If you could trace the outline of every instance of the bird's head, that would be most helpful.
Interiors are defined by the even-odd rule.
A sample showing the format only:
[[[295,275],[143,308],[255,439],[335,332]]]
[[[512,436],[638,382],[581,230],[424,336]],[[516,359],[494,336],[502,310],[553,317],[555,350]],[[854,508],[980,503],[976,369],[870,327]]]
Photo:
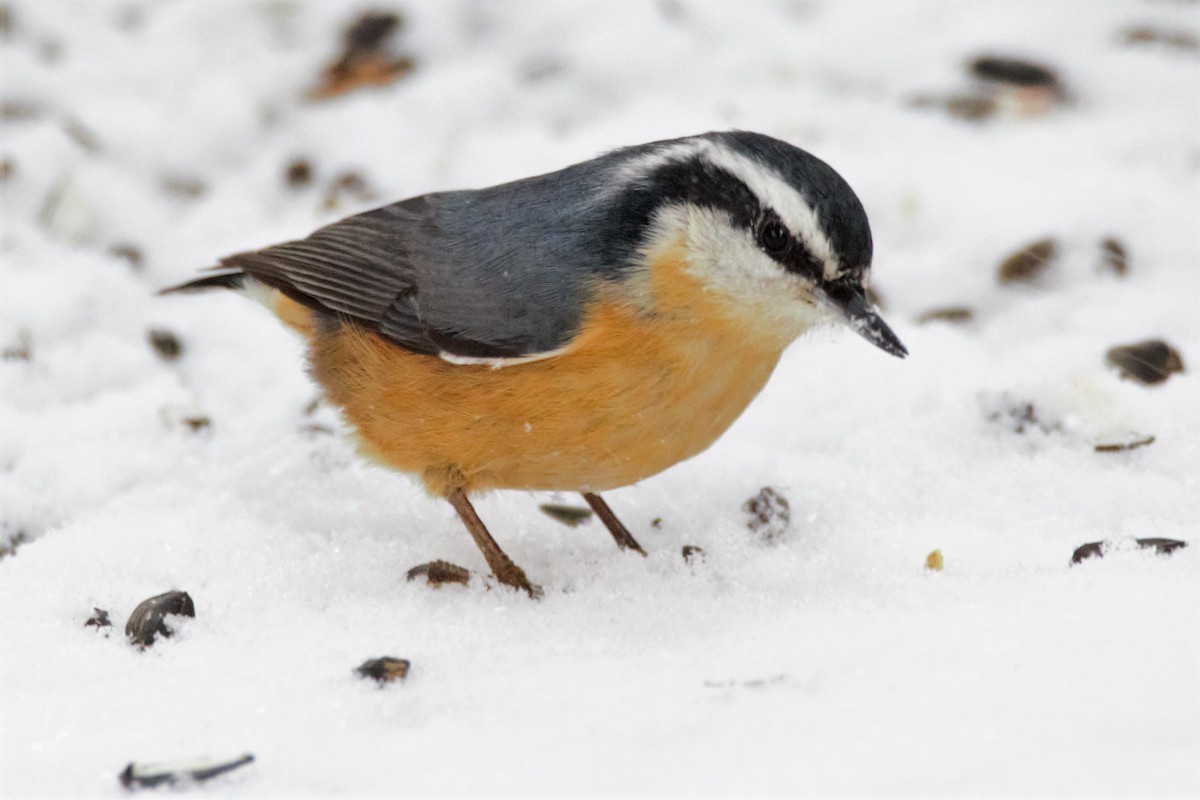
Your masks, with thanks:
[[[722,294],[759,325],[773,327],[789,341],[816,324],[837,319],[886,352],[902,358],[908,351],[865,297],[872,257],[872,239],[865,211],[852,189],[831,167],[806,151],[762,134],[736,131],[701,135],[643,146],[621,166],[620,230],[639,241],[643,255],[669,243],[682,242],[690,269],[709,291]]]

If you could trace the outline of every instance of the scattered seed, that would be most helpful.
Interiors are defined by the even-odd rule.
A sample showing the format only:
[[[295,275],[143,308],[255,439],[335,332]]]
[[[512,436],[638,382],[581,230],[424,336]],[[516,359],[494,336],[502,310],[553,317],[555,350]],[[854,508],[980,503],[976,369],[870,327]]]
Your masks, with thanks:
[[[684,545],[681,550],[682,556],[685,562],[689,564],[696,563],[703,563],[706,559],[706,551],[701,547],[693,545]]]
[[[589,508],[563,504],[549,503],[539,504],[539,510],[561,523],[570,527],[576,527],[585,522],[590,520],[594,512]]]
[[[107,251],[110,256],[126,260],[131,268],[135,271],[140,271],[144,262],[144,257],[142,251],[134,245],[126,243],[115,243],[110,245]]]
[[[245,754],[234,759],[223,761],[217,761],[210,759],[199,759],[195,761],[154,764],[145,764],[129,763],[119,775],[120,782],[126,789],[147,788],[159,786],[203,782],[251,763],[256,759],[250,754]]]
[[[374,199],[374,194],[369,187],[366,180],[357,172],[350,171],[341,173],[332,180],[324,196],[323,203],[325,208],[331,210],[340,206],[344,195],[350,195],[353,201],[364,202]]]
[[[407,572],[406,579],[410,581],[423,577],[429,585],[437,588],[447,583],[452,583],[464,585],[469,584],[471,573],[467,569],[449,562],[438,560],[416,566]]]
[[[0,544],[0,559],[14,555],[18,549],[29,541],[27,533],[23,530],[16,530],[4,543]]]
[[[44,109],[33,101],[25,100],[2,100],[0,104],[0,120],[6,121],[21,121],[37,119],[43,117]]]
[[[16,169],[14,160],[9,157],[0,158],[0,182],[9,180],[15,172]]]
[[[944,109],[952,116],[974,122],[980,121],[990,116],[997,110],[995,102],[992,98],[980,94],[950,95],[919,94],[909,97],[906,102],[908,106],[921,109]]]
[[[1180,353],[1166,342],[1160,339],[1154,339],[1127,345],[1115,346],[1107,351],[1106,358],[1108,363],[1118,368],[1122,378],[1135,380],[1147,385],[1153,385],[1166,381],[1172,374],[1185,371]]]
[[[663,518],[657,517],[651,520],[650,525],[653,529],[657,530],[661,530],[664,523]]]
[[[1089,558],[1096,557],[1103,557],[1105,542],[1092,542],[1082,545],[1074,550],[1071,560],[1072,564],[1077,564]]]
[[[290,161],[285,170],[285,181],[289,187],[296,189],[308,186],[313,181],[313,172],[311,164],[307,159],[299,158]]]
[[[55,63],[61,58],[63,47],[61,42],[47,37],[38,43],[38,54],[45,63]]]
[[[161,186],[166,193],[185,199],[195,199],[203,195],[207,190],[207,184],[198,177],[179,174],[164,175],[161,180]]]
[[[1100,242],[1101,254],[1101,269],[1119,276],[1125,276],[1128,271],[1128,253],[1126,248],[1120,240],[1114,237],[1106,237]]]
[[[172,615],[195,617],[195,608],[192,598],[184,591],[170,591],[145,600],[137,606],[126,623],[125,632],[131,642],[144,648],[152,645],[158,635],[168,638],[173,635],[173,630],[165,623],[165,616]]]
[[[28,329],[23,329],[18,330],[15,343],[4,348],[0,353],[0,358],[7,360],[29,361],[32,357],[32,337]]]
[[[769,542],[781,537],[786,531],[790,523],[790,510],[788,501],[784,496],[773,488],[768,486],[763,488],[757,495],[748,499],[742,507],[747,516],[747,526],[752,533],[756,533],[765,541]]]
[[[936,549],[929,553],[925,561],[925,569],[939,572],[943,571],[944,563],[943,555],[940,549]]]
[[[386,45],[386,41],[394,31],[401,27],[402,20],[396,13],[366,12],[355,21],[344,33],[344,58],[377,51]]]
[[[209,430],[212,426],[212,421],[210,417],[201,415],[196,415],[192,416],[185,416],[180,420],[192,433],[199,433]]]
[[[386,656],[381,658],[369,659],[354,670],[361,676],[373,679],[381,684],[404,680],[408,675],[411,665],[409,660]]]
[[[1141,538],[1134,540],[1139,549],[1154,549],[1157,554],[1168,555],[1179,549],[1189,546],[1186,541],[1155,537]],[[1084,544],[1074,550],[1070,563],[1076,564],[1093,557],[1102,558],[1111,547],[1113,543],[1108,541],[1098,541]]]
[[[1094,445],[1095,452],[1119,452],[1131,450],[1155,443],[1156,437],[1152,435],[1148,435],[1143,437],[1121,442],[1110,442],[1098,443]]]
[[[94,606],[94,613],[84,624],[85,627],[93,626],[98,628],[107,628],[112,626],[108,611]]]
[[[1024,283],[1032,283],[1042,276],[1058,257],[1058,244],[1053,238],[1047,238],[1028,245],[1004,259],[998,270],[998,281],[1003,284],[1017,282]]]
[[[963,324],[971,321],[974,317],[974,311],[970,307],[960,306],[950,306],[939,308],[931,309],[921,314],[917,319],[917,324],[927,324],[935,321],[953,324]]]
[[[408,56],[393,57],[388,52],[388,41],[394,31],[400,27],[402,20],[397,14],[369,12],[359,17],[343,34],[343,51],[337,60],[323,71],[318,85],[308,92],[309,100],[323,100],[369,86],[386,86],[415,68],[415,61]]]
[[[1168,555],[1172,553],[1176,550],[1189,546],[1186,541],[1155,537],[1141,538],[1136,540],[1139,547],[1143,549],[1154,548],[1157,554]]]
[[[969,95],[956,95],[945,99],[944,104],[948,113],[955,117],[974,122],[990,118],[997,110],[997,105],[994,99],[985,96]]]
[[[1019,59],[993,56],[984,56],[974,59],[969,66],[969,70],[974,77],[986,81],[1024,87],[1044,87],[1057,89],[1060,85],[1058,77],[1052,69],[1043,65]]]
[[[149,342],[158,356],[167,361],[173,361],[178,359],[182,352],[182,345],[176,334],[168,330],[160,328],[153,328],[148,331],[147,336]]]
[[[1062,429],[1058,420],[1044,418],[1044,416],[1032,402],[1019,399],[1006,394],[1000,395],[984,399],[985,404],[995,406],[987,415],[987,420],[1000,424],[1018,434],[1024,434],[1029,430],[1035,428],[1045,433],[1051,433]]]
[[[65,134],[84,150],[90,153],[100,153],[103,148],[97,135],[88,127],[75,117],[67,116],[60,120],[59,125]]]
[[[785,682],[789,677],[785,674],[778,674],[773,676],[762,678],[758,678],[741,681],[734,680],[718,681],[705,680],[702,684],[707,688],[714,688],[727,689],[740,687],[754,689],[758,689],[765,688]]]
[[[1137,45],[1144,44],[1156,44],[1180,50],[1193,51],[1200,51],[1200,38],[1189,31],[1179,29],[1171,30],[1146,26],[1137,26],[1126,29],[1121,36],[1125,43]]]

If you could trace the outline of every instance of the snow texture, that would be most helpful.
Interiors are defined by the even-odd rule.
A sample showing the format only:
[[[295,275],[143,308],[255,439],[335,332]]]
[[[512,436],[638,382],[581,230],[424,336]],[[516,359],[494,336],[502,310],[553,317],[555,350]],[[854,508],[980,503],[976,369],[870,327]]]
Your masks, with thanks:
[[[5,3],[0,260],[0,511],[0,671],[0,791],[6,796],[122,796],[117,776],[127,763],[254,756],[256,761],[195,791],[223,797],[434,795],[1045,795],[1192,796],[1200,794],[1200,535],[1200,53],[1200,6],[1186,2],[992,2],[566,3],[408,2],[392,46],[417,64],[397,82],[317,103],[303,99],[363,5],[183,1],[142,4],[44,1]],[[875,285],[910,358],[892,359],[847,330],[815,333],[796,343],[751,409],[705,454],[607,498],[650,554],[620,553],[597,521],[567,528],[536,509],[574,496],[496,492],[477,503],[501,543],[546,592],[538,602],[483,580],[484,563],[448,504],[428,498],[411,478],[362,461],[334,409],[317,407],[299,343],[263,309],[230,292],[160,299],[153,293],[230,253],[295,237],[359,209],[433,190],[477,187],[553,169],[622,145],[728,127],[763,131],[807,148],[838,168],[863,199],[875,230]],[[1069,101],[1043,116],[966,120],[912,99],[968,91],[970,58],[987,53],[1032,59],[1058,69]],[[174,588],[190,593],[197,614],[143,652],[124,641],[123,622],[140,601]],[[1122,379],[1103,359],[1107,348],[1158,336],[1180,350],[1186,370],[1153,387]],[[1062,255],[1034,285],[999,285],[995,268],[1010,252],[1050,235]],[[768,485],[788,500],[791,522],[769,541],[749,529],[743,503]],[[1084,542],[1166,536],[1192,543],[1168,556],[1123,545],[1072,567],[1070,554]],[[438,589],[405,580],[405,570],[436,557],[471,567],[475,580]],[[353,670],[383,654],[411,660],[408,679],[381,687]],[[1128,275],[1101,271],[1100,240],[1114,235],[1129,249]],[[184,350],[174,362],[158,357],[146,339],[152,327],[176,333]],[[917,323],[925,311],[969,305],[971,321]],[[366,183],[325,207],[326,188],[345,171]],[[1181,33],[1174,42],[1126,42],[1131,26]],[[1155,435],[1140,449],[1098,454],[1096,442]],[[286,165],[309,159],[312,184],[289,187]],[[95,606],[110,611],[114,628],[84,627]],[[944,571],[924,568],[931,550],[943,551]]]

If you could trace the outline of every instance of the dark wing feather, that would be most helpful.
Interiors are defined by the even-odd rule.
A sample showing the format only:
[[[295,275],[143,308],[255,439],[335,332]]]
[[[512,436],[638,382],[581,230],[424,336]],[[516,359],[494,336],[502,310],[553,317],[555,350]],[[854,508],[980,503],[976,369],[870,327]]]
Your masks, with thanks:
[[[308,238],[226,258],[221,266],[242,271],[316,311],[366,328],[411,351],[476,359],[513,359],[552,354],[567,345],[578,331],[586,309],[601,284],[618,278],[630,265],[633,252],[617,254],[613,242],[634,247],[614,221],[612,204],[620,198],[609,190],[611,171],[637,152],[622,151],[591,162],[483,190],[429,194],[372,210],[322,228]]]
[[[471,326],[453,319],[457,308],[466,314],[481,304],[475,293],[486,294],[486,287],[469,281],[469,268],[442,269],[427,257],[430,253],[452,254],[454,247],[437,241],[443,235],[426,196],[362,213],[320,229],[307,238],[221,259],[221,268],[237,269],[316,311],[366,328],[413,352],[425,354],[445,353],[470,358],[501,359],[525,356],[537,351],[536,342],[511,325],[501,325],[477,338],[462,332]],[[454,292],[446,293],[446,272],[468,272]],[[458,257],[470,260],[472,253],[457,252]],[[424,298],[422,289],[436,290]]]
[[[414,300],[418,284],[403,237],[419,213],[420,202],[408,201],[357,215],[320,229],[307,238],[225,258],[221,262],[222,268],[235,268],[320,313],[344,319],[375,332],[416,353],[436,353],[440,349],[426,334],[426,326],[421,324]]]

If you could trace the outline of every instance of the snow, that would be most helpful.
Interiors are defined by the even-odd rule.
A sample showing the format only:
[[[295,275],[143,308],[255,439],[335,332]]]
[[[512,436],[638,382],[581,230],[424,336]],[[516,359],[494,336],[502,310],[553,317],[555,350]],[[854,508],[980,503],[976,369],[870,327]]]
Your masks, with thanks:
[[[308,3],[7,3],[10,30],[0,47],[0,100],[35,104],[37,116],[3,121],[0,154],[13,168],[0,187],[0,349],[28,339],[30,359],[0,359],[0,546],[25,539],[0,565],[0,794],[116,797],[125,764],[255,754],[256,762],[197,790],[213,796],[548,795],[1052,795],[1195,796],[1200,792],[1200,536],[1200,224],[1200,60],[1195,51],[1120,40],[1129,25],[1200,29],[1194,2],[1113,2],[405,3],[397,47],[417,60],[416,71],[392,85],[316,104],[302,100],[362,5]],[[296,237],[351,212],[427,191],[485,185],[559,167],[621,145],[728,127],[760,130],[808,148],[835,166],[857,190],[872,219],[883,314],[912,355],[894,360],[847,331],[814,333],[790,348],[768,388],[715,447],[657,477],[607,496],[650,557],[619,552],[597,521],[567,529],[536,509],[574,496],[499,492],[477,502],[501,544],[546,592],[539,602],[482,582],[483,561],[447,504],[426,497],[413,480],[361,461],[332,408],[305,413],[315,394],[297,341],[258,306],[232,294],[161,298],[152,294],[231,252]],[[1044,117],[967,122],[908,101],[967,89],[966,61],[982,52],[1032,58],[1060,69],[1072,102]],[[173,588],[189,591],[198,613],[143,653],[124,642],[120,626],[139,601]],[[1103,360],[1107,348],[1157,336],[1177,347],[1188,370],[1152,388],[1121,379]],[[998,286],[995,266],[1013,250],[1047,235],[1060,240],[1062,257],[1038,286]],[[792,524],[769,544],[749,530],[742,504],[766,485],[788,498]],[[1071,552],[1084,542],[1167,536],[1192,543],[1168,557],[1124,546],[1072,567]],[[404,581],[406,569],[438,557],[472,568],[473,584],[435,589]],[[381,688],[353,673],[362,661],[385,654],[412,660],[408,680]],[[324,188],[343,171],[361,172],[373,196],[324,207]],[[1126,278],[1098,272],[1100,239],[1118,235],[1132,254]],[[967,304],[976,311],[969,324],[916,323],[930,308]],[[146,331],[171,329],[186,348],[177,362],[156,357]],[[300,155],[313,162],[313,187],[286,187],[285,165]],[[1094,453],[1095,442],[1151,434],[1155,444],[1124,453]],[[198,197],[162,188],[165,177],[204,182]],[[111,634],[84,625],[96,605],[112,613]],[[140,270],[108,251],[125,243],[145,255]],[[931,550],[943,551],[944,572],[924,569]],[[1026,402],[1041,424],[1014,424]],[[684,562],[682,546],[702,546],[705,558]]]

